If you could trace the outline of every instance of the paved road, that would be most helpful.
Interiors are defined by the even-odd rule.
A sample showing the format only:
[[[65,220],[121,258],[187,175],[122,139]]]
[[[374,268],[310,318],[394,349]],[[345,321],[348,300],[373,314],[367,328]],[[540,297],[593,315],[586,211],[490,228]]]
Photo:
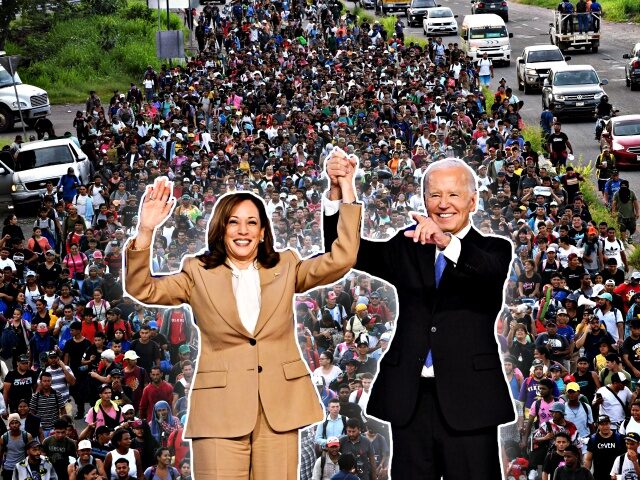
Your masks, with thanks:
[[[571,50],[567,54],[572,57],[570,64],[590,64],[594,66],[600,77],[608,79],[610,84],[605,88],[614,107],[619,109],[621,114],[640,113],[640,92],[630,92],[624,81],[624,62],[622,55],[629,52],[640,35],[640,25],[632,24],[616,24],[605,21],[602,30],[603,36],[598,53],[594,54]],[[541,95],[537,93],[525,95],[517,90],[515,60],[525,46],[540,44],[549,44],[549,23],[553,21],[553,13],[547,9],[510,2],[508,30],[515,35],[511,41],[512,49],[512,62],[510,67],[498,67],[495,71],[496,76],[492,84],[492,91],[496,88],[500,77],[504,77],[525,105],[521,113],[526,124],[531,125],[538,125],[541,111]],[[595,159],[599,152],[597,144],[593,137],[594,122],[582,119],[573,121],[564,120],[563,130],[569,137],[576,152],[576,158],[582,156],[585,162]],[[471,13],[470,3],[466,0],[439,0],[440,5],[450,7],[454,13],[458,15],[458,25],[462,23],[463,17]],[[636,172],[624,172],[622,177],[630,179],[631,188],[640,193],[640,171]],[[424,37],[422,27],[405,28],[405,35]],[[448,36],[443,38],[445,43],[458,41],[460,37]],[[348,7],[353,7],[353,2],[347,2]],[[373,10],[368,10],[368,14],[373,14]]]
[[[610,80],[606,90],[614,106],[620,110],[620,114],[640,113],[640,92],[632,92],[625,86],[623,53],[627,53],[640,36],[640,25],[630,24],[616,24],[604,21],[602,31],[603,37],[598,54],[587,54],[582,51],[570,51],[571,64],[590,64],[594,66],[601,77]],[[496,76],[493,87],[497,86],[497,80],[503,75],[515,91],[515,59],[526,45],[549,44],[548,27],[554,16],[550,10],[510,2],[508,30],[515,35],[511,42],[513,59],[511,67],[496,68]],[[576,158],[582,157],[586,161],[594,160],[598,153],[597,144],[593,138],[593,122],[582,119],[570,123],[565,121],[563,129],[569,137],[576,151]],[[85,106],[76,104],[52,106],[52,118],[56,131],[61,133],[72,128],[73,112]],[[525,95],[521,92],[517,92],[520,99],[526,102],[521,114],[528,125],[538,125],[541,110],[541,101],[540,94]],[[439,0],[443,6],[449,6],[459,17],[457,22],[461,23],[464,16],[470,13],[470,3],[466,0]],[[622,175],[630,180],[632,189],[640,193],[640,171],[636,172],[626,172]],[[423,37],[422,28],[406,28],[405,35]],[[20,132],[21,128],[17,126],[12,133],[1,135],[0,139],[8,139]],[[446,43],[456,41],[459,37],[449,36],[444,39]],[[347,6],[353,8],[353,3],[348,1]],[[373,14],[372,9],[367,12]]]

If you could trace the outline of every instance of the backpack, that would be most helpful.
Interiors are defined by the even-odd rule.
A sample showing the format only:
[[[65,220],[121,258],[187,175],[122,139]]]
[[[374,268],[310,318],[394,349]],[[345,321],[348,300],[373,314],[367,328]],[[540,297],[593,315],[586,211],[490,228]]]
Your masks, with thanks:
[[[323,422],[322,427],[322,438],[326,438],[327,433],[326,431],[329,420],[328,418]],[[343,436],[346,432],[346,425],[347,421],[345,417],[341,415],[341,419],[343,424],[343,429],[341,433]]]
[[[540,425],[539,420],[539,416],[542,399],[543,398],[537,398],[534,403],[536,414],[536,420],[533,426],[537,429]],[[554,402],[556,402],[560,399],[554,396]]]
[[[144,475],[147,480],[151,480],[155,477],[157,468],[156,466],[152,466],[148,476],[146,474]],[[169,465],[170,480],[177,480],[178,476],[177,474],[176,476],[176,471],[175,467]]]
[[[3,434],[1,438],[2,438],[4,449],[6,451],[8,445],[9,439],[9,433],[8,431]],[[21,432],[22,439],[25,445],[26,446],[28,442],[28,433],[23,430],[19,431]]]

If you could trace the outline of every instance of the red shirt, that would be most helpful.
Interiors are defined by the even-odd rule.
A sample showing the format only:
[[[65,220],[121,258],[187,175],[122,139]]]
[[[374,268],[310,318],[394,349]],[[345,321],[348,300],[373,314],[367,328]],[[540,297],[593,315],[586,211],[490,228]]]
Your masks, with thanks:
[[[139,409],[141,418],[145,418],[150,423],[152,419],[154,405],[159,401],[164,400],[171,406],[173,399],[173,387],[167,382],[163,380],[158,386],[151,383],[146,386],[143,391]]]

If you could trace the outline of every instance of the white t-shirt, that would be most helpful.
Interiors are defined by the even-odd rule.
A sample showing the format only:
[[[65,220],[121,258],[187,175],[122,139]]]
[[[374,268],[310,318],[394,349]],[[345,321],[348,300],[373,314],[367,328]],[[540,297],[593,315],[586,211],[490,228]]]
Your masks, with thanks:
[[[623,479],[627,473],[635,474],[635,469],[632,462],[628,458],[626,452],[624,455],[624,459],[621,474],[620,471],[620,460],[621,456],[618,456],[613,463],[610,475],[614,476],[621,475]],[[637,475],[631,478],[638,479]]]
[[[625,435],[628,433],[634,432],[640,434],[640,422],[638,422],[632,417],[631,417],[627,426],[625,427],[623,423],[618,430],[621,434]]]
[[[625,420],[625,412],[621,404],[613,393],[606,387],[602,387],[597,390],[597,393],[602,394],[603,402],[600,406],[599,415],[608,415],[612,424],[612,429],[617,429],[617,424],[619,424]],[[632,393],[627,386],[623,390],[617,393],[618,398],[627,405],[630,403]]]
[[[619,339],[617,324],[624,323],[624,320],[621,313],[619,309],[613,308],[605,314],[599,308],[594,311],[595,316],[606,326],[607,332],[611,334],[615,341],[618,341]]]
[[[491,70],[492,62],[491,60],[487,58],[488,59],[480,59],[477,64],[479,68],[479,76],[488,76],[491,74]]]

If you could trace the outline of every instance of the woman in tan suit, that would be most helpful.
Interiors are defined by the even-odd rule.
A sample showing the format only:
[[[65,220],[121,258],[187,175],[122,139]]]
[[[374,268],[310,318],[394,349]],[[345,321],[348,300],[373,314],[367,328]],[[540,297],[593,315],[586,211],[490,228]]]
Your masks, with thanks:
[[[251,193],[243,192],[225,195],[217,201],[208,236],[208,252],[197,257],[185,259],[180,273],[154,276],[150,275],[150,248],[155,227],[162,224],[171,212],[175,202],[171,195],[171,184],[165,179],[157,180],[144,197],[136,237],[127,245],[125,291],[144,304],[172,306],[190,304],[200,329],[200,353],[197,371],[190,396],[189,411],[185,436],[192,439],[194,470],[197,480],[223,479],[297,480],[298,448],[298,428],[323,420],[323,411],[306,365],[301,358],[296,341],[292,307],[294,294],[335,281],[347,273],[355,262],[359,245],[361,208],[356,204],[351,176],[340,179],[343,200],[338,226],[338,236],[329,253],[303,261],[292,250],[274,251],[272,231],[263,201]]]

